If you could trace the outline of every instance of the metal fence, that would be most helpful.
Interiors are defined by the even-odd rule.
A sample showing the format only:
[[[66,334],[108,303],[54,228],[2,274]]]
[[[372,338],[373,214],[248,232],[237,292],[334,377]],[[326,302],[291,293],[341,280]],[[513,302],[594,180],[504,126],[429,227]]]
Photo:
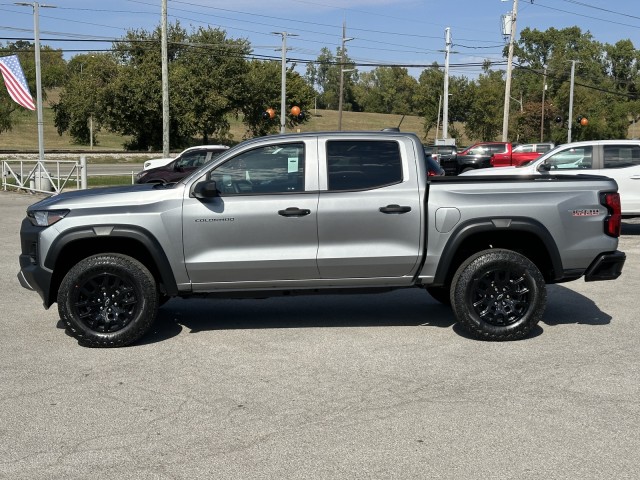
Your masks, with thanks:
[[[12,189],[45,193],[60,193],[64,188],[87,189],[87,165],[85,157],[81,157],[79,161],[67,160],[46,160],[42,161],[32,160],[2,160],[2,190]]]

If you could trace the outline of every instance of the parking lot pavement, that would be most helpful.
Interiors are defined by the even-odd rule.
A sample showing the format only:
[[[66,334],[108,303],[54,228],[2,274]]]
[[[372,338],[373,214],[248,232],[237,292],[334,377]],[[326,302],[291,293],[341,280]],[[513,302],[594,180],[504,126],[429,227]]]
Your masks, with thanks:
[[[615,282],[573,282],[549,287],[548,308],[533,337],[509,344],[470,340],[454,323],[452,313],[417,289],[384,294],[248,300],[172,300],[163,307],[152,333],[135,346],[111,350],[82,348],[59,327],[56,306],[44,311],[37,295],[22,288],[17,281],[20,221],[34,196],[0,192],[4,226],[0,231],[0,437],[0,479],[283,479],[566,478],[573,479],[640,478],[638,455],[640,448],[640,333],[638,326],[640,274],[640,221],[626,221],[620,247],[628,256],[622,277]]]

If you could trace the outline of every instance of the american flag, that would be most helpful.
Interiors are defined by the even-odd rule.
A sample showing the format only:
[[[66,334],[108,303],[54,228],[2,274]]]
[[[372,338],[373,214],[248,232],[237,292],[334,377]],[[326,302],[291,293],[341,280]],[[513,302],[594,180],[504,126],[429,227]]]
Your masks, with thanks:
[[[0,57],[0,69],[9,94],[13,100],[25,108],[31,110],[35,110],[34,100],[30,93],[28,85],[22,69],[19,62],[17,55]]]

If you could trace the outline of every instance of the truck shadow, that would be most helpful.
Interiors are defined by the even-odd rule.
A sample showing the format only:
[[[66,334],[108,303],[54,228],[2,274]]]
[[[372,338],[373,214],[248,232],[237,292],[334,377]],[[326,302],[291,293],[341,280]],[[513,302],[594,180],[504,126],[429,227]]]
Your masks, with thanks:
[[[464,338],[472,338],[463,327],[456,325],[451,309],[434,301],[424,290],[408,289],[381,294],[367,295],[341,295],[282,297],[259,300],[250,299],[240,300],[206,299],[200,298],[186,299],[173,299],[160,309],[158,317],[151,331],[136,344],[148,344],[163,341],[178,335],[185,329],[190,333],[221,330],[248,329],[330,328],[349,327],[420,327],[453,328],[456,333]],[[548,303],[541,323],[550,326],[569,324],[606,325],[610,323],[611,316],[600,310],[592,300],[574,291],[560,285],[549,285],[548,290]],[[538,326],[527,339],[535,338],[543,333],[543,326]]]

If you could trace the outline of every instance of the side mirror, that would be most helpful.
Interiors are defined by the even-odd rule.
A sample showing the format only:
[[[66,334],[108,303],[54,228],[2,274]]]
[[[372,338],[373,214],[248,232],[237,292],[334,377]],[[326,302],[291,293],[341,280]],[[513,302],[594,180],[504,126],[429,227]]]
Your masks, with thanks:
[[[537,170],[541,172],[543,171],[547,171],[547,172],[551,170],[551,164],[544,161],[538,166]]]
[[[211,198],[218,197],[220,193],[217,186],[216,182],[211,180],[205,180],[200,182],[195,185],[193,193],[196,198]]]

